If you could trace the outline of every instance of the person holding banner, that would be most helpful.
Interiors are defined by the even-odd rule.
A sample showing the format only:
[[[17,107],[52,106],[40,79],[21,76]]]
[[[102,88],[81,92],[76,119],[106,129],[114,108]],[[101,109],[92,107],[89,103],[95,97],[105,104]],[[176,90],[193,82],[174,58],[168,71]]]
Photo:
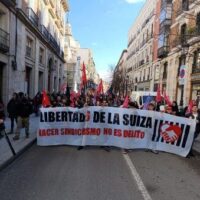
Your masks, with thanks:
[[[134,102],[130,101],[128,104],[128,108],[131,109],[139,109],[138,103],[135,101]],[[123,149],[122,152],[124,154],[126,154],[130,152],[132,150],[128,149]]]
[[[194,136],[194,140],[198,137],[198,136],[200,132],[200,112],[199,112],[197,104],[193,104],[191,113],[187,114],[186,117],[190,119],[194,119],[196,122],[196,126]],[[188,157],[193,156],[194,156],[193,151],[191,146],[191,149],[188,155]],[[193,145],[194,143],[194,142],[193,140]]]
[[[150,104],[149,102],[148,109],[150,111],[155,111],[156,108],[154,103],[152,101]],[[153,149],[150,151],[155,154],[158,154],[159,152],[157,150]],[[148,149],[147,151],[149,151]]]

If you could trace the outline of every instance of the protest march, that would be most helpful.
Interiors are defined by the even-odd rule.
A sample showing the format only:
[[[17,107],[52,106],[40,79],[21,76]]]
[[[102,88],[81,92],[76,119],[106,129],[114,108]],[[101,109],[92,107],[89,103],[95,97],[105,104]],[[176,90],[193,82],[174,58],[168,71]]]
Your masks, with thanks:
[[[139,109],[131,105],[136,105],[136,102],[129,102],[129,108],[122,106],[117,107],[109,106],[105,97],[100,97],[101,99],[97,99],[96,106],[92,102],[92,98],[87,96],[87,101],[84,106],[84,101],[79,99],[77,100],[74,96],[75,106],[68,107],[64,106],[60,106],[41,108],[40,115],[39,129],[37,135],[37,142],[39,146],[62,145],[87,146],[101,146],[118,147],[124,149],[146,149],[173,153],[181,156],[186,157],[190,151],[193,143],[196,123],[193,119],[184,118],[167,113],[148,109],[149,110]],[[148,106],[155,106],[152,102]],[[126,104],[127,99],[123,100]],[[108,102],[112,101],[110,97]]]

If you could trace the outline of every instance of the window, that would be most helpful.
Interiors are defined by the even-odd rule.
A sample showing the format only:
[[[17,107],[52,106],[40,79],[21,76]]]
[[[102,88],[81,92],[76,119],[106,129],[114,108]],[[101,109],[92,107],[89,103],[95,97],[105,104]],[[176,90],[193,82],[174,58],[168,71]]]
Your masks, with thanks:
[[[199,49],[194,52],[193,61],[193,66],[192,71],[193,73],[198,72],[200,72],[200,49]]]
[[[197,27],[196,31],[197,29],[197,34],[200,34],[200,13],[198,13],[196,19],[196,29]]]
[[[44,50],[45,49],[41,48],[39,50],[39,62],[40,64],[44,64]]]
[[[151,37],[153,37],[154,30],[153,23],[151,26]]]
[[[185,24],[184,23],[181,27],[181,39],[180,37],[181,41],[181,44],[185,44],[186,42],[186,33],[187,25]]]
[[[166,18],[166,13],[167,15],[166,10],[167,9],[162,9],[160,15],[160,23],[162,23]]]
[[[31,51],[33,51],[32,47],[33,45],[33,41],[28,37],[27,36],[26,45],[26,56],[28,57],[32,57],[33,56],[33,52]]]
[[[167,79],[167,73],[168,63],[166,63],[168,62],[164,63],[163,75],[163,79]]]
[[[189,10],[189,0],[182,0],[182,10],[185,11]]]
[[[168,46],[168,36],[167,36],[164,34],[160,34],[159,37],[158,48],[164,47]]]

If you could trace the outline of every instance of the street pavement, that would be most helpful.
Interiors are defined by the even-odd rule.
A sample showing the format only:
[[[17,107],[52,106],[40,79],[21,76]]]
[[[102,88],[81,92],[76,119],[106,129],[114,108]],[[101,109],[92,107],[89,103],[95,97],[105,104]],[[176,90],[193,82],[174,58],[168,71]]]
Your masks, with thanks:
[[[35,144],[31,147],[7,167],[0,171],[0,200],[56,200],[129,200],[170,200],[200,200],[200,186],[199,182],[200,176],[200,150],[200,136],[195,142],[194,147],[196,156],[189,159],[166,153],[153,154],[152,152],[146,152],[142,150],[135,150],[125,155],[119,149],[115,148],[108,152],[98,147],[87,147],[80,151],[75,147],[64,146],[50,147],[40,147]],[[30,125],[30,131],[31,135],[29,139],[25,139],[25,133],[22,129],[20,140],[14,142],[12,139],[13,135],[8,135],[17,153],[22,150],[36,138],[36,131],[38,127],[38,118],[31,116]],[[0,140],[0,166],[8,160],[13,157],[5,138]],[[6,129],[9,133],[10,122],[6,119]]]
[[[30,118],[30,136],[27,140],[25,137],[25,131],[23,128],[21,131],[20,138],[21,139],[17,141],[13,141],[12,137],[13,139],[14,134],[10,135],[9,136],[11,143],[16,153],[18,154],[23,151],[26,147],[33,143],[36,139],[36,132],[38,128],[39,118],[40,117],[35,117],[35,115],[31,115]],[[11,151],[5,138],[5,137],[1,139],[0,140],[0,168],[6,164],[4,163],[6,163],[13,158],[13,155]],[[200,134],[199,136],[195,141],[193,148],[196,152],[200,154]],[[8,118],[6,118],[5,123],[6,128],[6,132],[9,133],[10,131],[10,119]],[[16,128],[16,125],[15,126]]]
[[[153,154],[152,152],[138,151],[134,151],[126,155],[122,154],[121,150],[112,148],[111,152],[107,152],[103,149],[99,148],[89,147],[79,151],[74,147],[65,146],[53,147],[41,147],[34,145],[27,151],[9,166],[0,172],[0,199],[3,200],[60,200],[141,200],[200,200],[200,186],[199,182],[200,176],[200,156],[189,159],[166,153]]]

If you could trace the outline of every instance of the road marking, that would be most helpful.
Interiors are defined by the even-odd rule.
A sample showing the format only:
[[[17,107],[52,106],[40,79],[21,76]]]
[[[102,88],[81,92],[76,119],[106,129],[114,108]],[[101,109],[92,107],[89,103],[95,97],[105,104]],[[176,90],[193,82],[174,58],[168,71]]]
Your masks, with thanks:
[[[130,158],[127,154],[123,154],[123,156],[128,166],[135,181],[138,187],[138,188],[142,195],[144,199],[145,200],[152,200],[152,199],[145,186],[141,178],[132,162]]]

